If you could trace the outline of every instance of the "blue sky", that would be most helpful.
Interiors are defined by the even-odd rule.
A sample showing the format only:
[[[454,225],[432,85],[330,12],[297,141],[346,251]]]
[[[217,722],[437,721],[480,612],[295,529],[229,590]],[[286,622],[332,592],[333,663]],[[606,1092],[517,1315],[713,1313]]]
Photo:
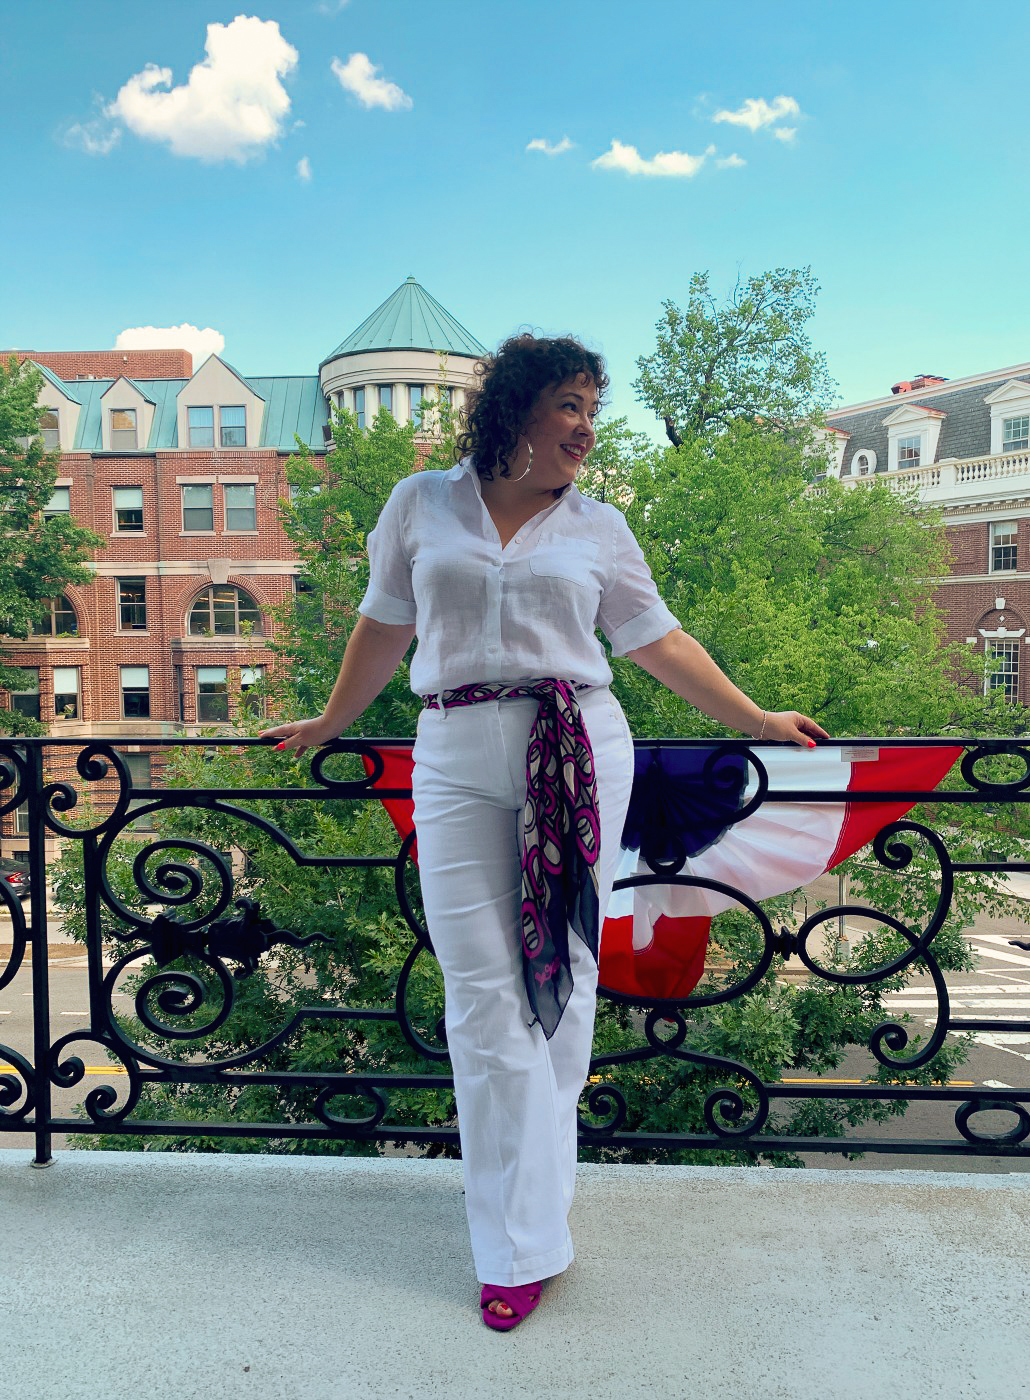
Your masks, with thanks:
[[[247,5],[0,0],[0,89],[3,93],[0,344],[26,349],[108,348],[130,328],[193,325],[224,336],[224,356],[246,374],[307,373],[410,273],[488,346],[521,326],[580,335],[609,356],[613,409],[647,431],[655,425],[631,392],[637,356],[651,352],[662,300],[685,301],[691,273],[709,268],[716,291],[769,267],[811,265],[823,289],[812,332],[847,403],[885,393],[893,381],[926,371],[952,377],[1028,360],[1026,67],[1030,5],[1000,0],[983,23],[969,4],[708,3],[680,0],[556,5],[539,0],[315,0]]]

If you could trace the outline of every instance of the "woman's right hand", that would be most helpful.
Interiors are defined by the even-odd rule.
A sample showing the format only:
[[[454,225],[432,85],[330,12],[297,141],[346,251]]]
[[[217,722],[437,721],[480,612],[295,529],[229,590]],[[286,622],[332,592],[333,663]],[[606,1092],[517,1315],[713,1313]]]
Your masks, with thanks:
[[[293,750],[301,757],[309,748],[322,746],[338,737],[338,733],[322,714],[316,718],[286,723],[264,731],[260,737],[266,741],[277,740],[275,748],[285,750]]]

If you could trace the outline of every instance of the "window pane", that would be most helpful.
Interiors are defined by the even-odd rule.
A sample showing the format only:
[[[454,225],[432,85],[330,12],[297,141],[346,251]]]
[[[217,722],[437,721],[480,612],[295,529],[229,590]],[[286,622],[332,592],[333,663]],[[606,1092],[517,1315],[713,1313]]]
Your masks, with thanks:
[[[118,580],[119,625],[122,630],[145,630],[147,625],[145,591],[145,579],[141,577],[131,577]]]
[[[1018,696],[1019,646],[1018,641],[989,641],[986,649],[990,664],[990,672],[987,677],[985,690],[989,693],[1000,689],[1004,691],[1006,701],[1015,702]]]
[[[1021,416],[1005,419],[1003,423],[1003,450],[1015,450],[1026,449],[1030,443],[1030,415]]]
[[[381,409],[384,409],[392,413],[393,409],[393,405],[392,386],[386,385],[379,386],[379,405]]]
[[[247,693],[252,691],[254,686],[259,685],[263,678],[264,667],[241,667],[240,679],[241,699],[241,708],[247,709],[251,714],[264,716],[264,699]]]
[[[77,718],[79,711],[79,672],[77,667],[54,667],[54,711],[56,717]]]
[[[150,713],[149,680],[149,667],[121,667],[122,706],[123,716],[127,718],[148,718]]]
[[[150,708],[149,685],[149,666],[122,666],[120,670],[123,715],[127,718],[149,718]]]
[[[216,634],[233,634],[237,633],[236,610],[236,588],[219,586],[211,589],[212,608],[214,630]]]
[[[224,491],[226,510],[226,529],[231,530],[257,530],[256,513],[256,487],[252,484],[247,485],[225,485]]]
[[[424,385],[409,385],[409,415],[412,422],[417,424],[421,422],[421,401],[424,395]]]
[[[357,420],[357,425],[359,429],[364,429],[365,425],[365,391],[363,387],[354,389],[354,410]]]
[[[213,633],[219,635],[238,635],[243,622],[249,623],[251,631],[258,636],[262,634],[261,616],[260,611],[253,599],[243,591],[228,585],[210,587],[198,598],[191,609],[188,627],[190,634],[197,635]]]
[[[111,437],[111,446],[112,450],[136,449],[138,445],[137,434],[136,409],[112,409],[110,421]]]
[[[143,489],[138,487],[113,488],[116,529],[120,531],[142,532],[144,523],[143,514]]]
[[[245,405],[221,407],[220,412],[220,443],[223,448],[241,448],[246,446],[246,420]]]
[[[183,485],[182,490],[182,502],[183,530],[214,531],[213,508],[213,488],[209,485]]]
[[[40,719],[39,676],[39,668],[20,668],[21,676],[17,689],[10,692],[11,708],[25,716],[38,720]]]
[[[227,669],[223,667],[197,667],[197,721],[228,720],[228,692]]]
[[[36,624],[29,624],[29,635],[65,636],[78,635],[77,618],[74,608],[66,596],[62,595],[58,600],[49,600],[47,614]]]
[[[77,617],[74,608],[67,596],[63,595],[58,599],[52,602],[53,636],[73,636],[78,634]]]
[[[213,407],[187,407],[189,447],[214,447],[214,418]]]
[[[911,436],[904,438],[900,438],[898,442],[898,468],[918,466],[920,461],[921,436]]]
[[[49,518],[58,515],[70,513],[70,487],[57,487],[54,492],[49,503],[44,509],[44,518]]]
[[[59,446],[59,421],[58,410],[48,409],[41,414],[39,422],[44,445],[47,450],[56,450]]]

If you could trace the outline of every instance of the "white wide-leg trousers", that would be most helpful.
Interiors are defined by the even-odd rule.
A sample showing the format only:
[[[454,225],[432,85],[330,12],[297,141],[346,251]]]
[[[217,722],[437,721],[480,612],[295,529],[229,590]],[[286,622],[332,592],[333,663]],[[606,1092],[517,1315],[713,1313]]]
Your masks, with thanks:
[[[561,1273],[574,1258],[568,1220],[574,1189],[578,1101],[589,1069],[598,968],[579,937],[570,933],[574,990],[551,1040],[531,1020],[523,979],[520,928],[521,889],[520,844],[527,746],[537,707],[534,700],[502,700],[446,711],[424,710],[418,725],[413,783],[420,875],[428,928],[445,980],[447,1039],[455,1080],[467,1210],[475,1265],[480,1282],[516,1286]],[[611,891],[632,779],[633,745],[625,718],[611,691],[603,687],[580,695],[580,704],[594,754],[602,832],[599,872],[601,918]]]

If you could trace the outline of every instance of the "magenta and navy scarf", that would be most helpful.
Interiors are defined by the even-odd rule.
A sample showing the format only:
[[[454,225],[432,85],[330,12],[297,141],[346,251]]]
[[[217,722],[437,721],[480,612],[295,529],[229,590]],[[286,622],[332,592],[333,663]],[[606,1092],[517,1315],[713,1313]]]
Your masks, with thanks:
[[[530,1009],[549,1040],[557,1027],[574,985],[570,963],[569,927],[581,938],[597,962],[599,945],[599,909],[597,867],[600,839],[598,800],[592,750],[572,682],[548,678],[516,684],[472,684],[425,697],[425,708],[459,708],[493,700],[531,698],[538,700],[538,709],[527,752],[527,791],[521,859],[522,881],[521,925],[524,977]]]

